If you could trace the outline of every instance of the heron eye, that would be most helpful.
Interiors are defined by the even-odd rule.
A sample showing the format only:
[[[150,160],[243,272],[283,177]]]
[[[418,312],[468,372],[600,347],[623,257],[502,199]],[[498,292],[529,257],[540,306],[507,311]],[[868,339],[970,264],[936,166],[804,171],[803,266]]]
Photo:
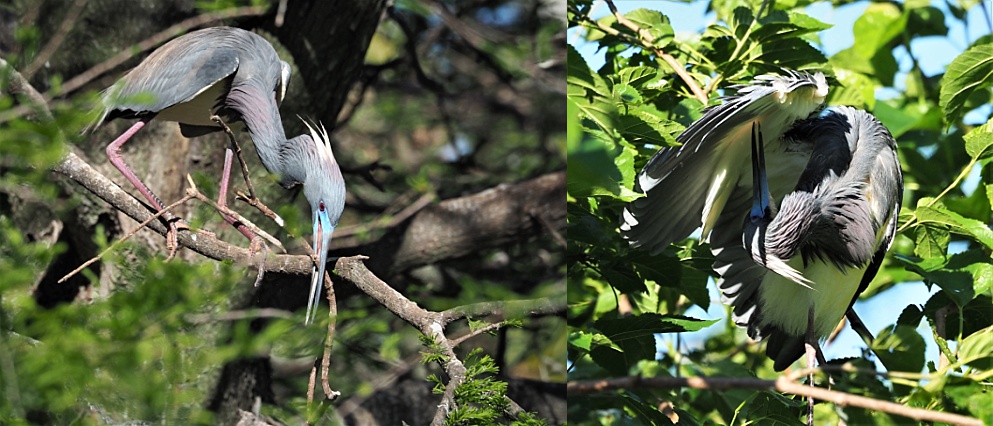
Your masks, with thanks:
[[[322,201],[320,202],[319,203],[319,211],[324,212],[325,210],[325,205],[323,201]]]

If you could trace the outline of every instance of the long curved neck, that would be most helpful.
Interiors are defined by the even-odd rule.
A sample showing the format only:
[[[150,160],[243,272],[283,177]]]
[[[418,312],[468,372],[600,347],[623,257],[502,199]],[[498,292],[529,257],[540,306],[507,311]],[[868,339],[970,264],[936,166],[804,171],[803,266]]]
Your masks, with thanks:
[[[286,174],[284,163],[281,152],[287,141],[274,95],[271,90],[265,90],[250,84],[244,84],[232,88],[229,93],[227,99],[229,106],[240,114],[255,145],[258,154],[263,164],[269,172],[281,176]]]
[[[288,188],[307,181],[308,171],[305,164],[318,164],[316,161],[315,144],[310,135],[302,134],[288,140],[280,147],[279,154],[281,169],[279,173],[280,179],[280,183],[283,187]]]

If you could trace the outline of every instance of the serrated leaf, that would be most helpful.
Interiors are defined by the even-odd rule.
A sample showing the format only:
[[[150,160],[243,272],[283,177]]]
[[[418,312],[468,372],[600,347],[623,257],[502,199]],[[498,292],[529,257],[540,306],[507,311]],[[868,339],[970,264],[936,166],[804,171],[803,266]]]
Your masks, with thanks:
[[[591,345],[593,341],[593,334],[578,331],[570,332],[568,341],[569,345],[582,349],[588,352],[591,348]]]
[[[947,251],[947,247],[950,241],[950,234],[947,225],[927,223],[922,223],[915,229],[915,242],[914,253],[918,256],[924,258],[943,257]]]
[[[923,368],[925,360],[924,353],[926,346],[922,336],[916,332],[915,327],[897,325],[886,328],[872,343],[872,351],[878,355],[881,361],[889,371],[919,372]]]
[[[669,22],[668,18],[659,11],[644,9],[638,9],[624,15],[630,20],[649,33],[653,39],[652,42],[655,47],[664,48],[671,42],[674,37],[674,31]]]
[[[993,43],[971,47],[957,57],[948,65],[940,86],[939,106],[943,109],[946,124],[950,125],[958,121],[963,113],[962,108],[966,100],[973,91],[993,85]]]
[[[968,132],[963,138],[965,142],[965,149],[971,158],[979,160],[984,160],[993,157],[993,119],[983,125],[975,128]]]
[[[619,83],[629,85],[634,87],[638,87],[655,78],[658,73],[657,69],[645,66],[638,66],[621,69],[618,73]]]
[[[938,257],[914,261],[898,255],[897,259],[904,263],[907,269],[920,275],[926,283],[937,284],[958,307],[963,307],[978,295],[988,290],[993,280],[993,264],[988,255],[979,250],[973,249],[947,257]]]

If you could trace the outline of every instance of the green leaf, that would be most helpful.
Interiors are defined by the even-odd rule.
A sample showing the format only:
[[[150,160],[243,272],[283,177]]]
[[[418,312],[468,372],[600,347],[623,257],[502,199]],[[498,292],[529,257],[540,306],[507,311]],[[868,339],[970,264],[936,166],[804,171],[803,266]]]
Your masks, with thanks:
[[[956,405],[959,410],[962,410],[973,416],[979,418],[985,425],[993,424],[993,392],[989,392],[986,385],[964,378],[950,378],[943,390],[945,395]],[[945,409],[951,411],[951,409],[947,408]],[[993,337],[989,337],[992,341]]]
[[[623,151],[607,146],[602,140],[590,137],[587,135],[579,141],[578,146],[570,147],[568,151],[567,190],[570,195],[577,198],[595,195],[606,195],[621,196],[623,192],[620,183],[623,179],[623,173],[615,166],[614,158]]]
[[[959,358],[959,362],[981,370],[988,370],[993,368],[993,327],[988,327],[973,334],[963,339],[958,349]]]
[[[922,6],[924,7],[907,8],[908,17],[906,27],[912,37],[937,36],[943,36],[947,35],[949,30],[945,23],[945,16],[941,10],[932,6]]]
[[[875,92],[877,85],[867,76],[859,72],[837,66],[834,69],[836,77],[841,84],[841,87],[834,87],[829,93],[830,98],[829,103],[832,105],[848,105],[858,107],[864,106],[870,110],[874,110],[876,105]]]
[[[924,366],[925,343],[921,335],[917,333],[915,327],[896,325],[887,328],[872,342],[872,351],[877,354],[883,364],[890,371],[920,372]]]
[[[591,334],[579,331],[574,331],[569,333],[569,337],[568,341],[569,345],[582,349],[588,352],[591,348],[591,345],[593,341],[593,335]]]
[[[653,81],[658,74],[657,69],[645,66],[636,66],[622,69],[618,74],[619,83],[636,87],[640,87],[649,81]]]
[[[963,113],[962,107],[966,100],[973,91],[993,85],[993,43],[971,47],[954,59],[948,66],[942,81],[939,100],[939,105],[943,111],[946,124],[950,125],[958,121]]]
[[[993,280],[993,261],[981,250],[972,249],[947,257],[938,257],[926,259],[916,262],[901,256],[896,257],[904,263],[907,269],[920,275],[926,283],[935,284],[941,287],[958,307],[963,307],[979,294],[988,291]]]
[[[979,160],[986,160],[993,157],[993,119],[983,125],[975,128],[968,132],[963,138],[965,142],[965,149],[971,158]]]
[[[888,50],[888,43],[902,33],[906,25],[906,18],[895,4],[889,3],[871,3],[863,14],[854,22],[853,31],[855,38],[854,47],[856,54],[865,59],[873,58],[882,50]]]
[[[943,257],[947,251],[947,247],[950,241],[950,235],[947,225],[928,223],[921,223],[915,230],[915,242],[914,253],[923,258]]]
[[[648,31],[654,40],[652,44],[656,47],[663,48],[667,47],[674,37],[674,31],[669,22],[668,18],[659,11],[644,9],[638,9],[624,15],[630,20],[643,29]]]

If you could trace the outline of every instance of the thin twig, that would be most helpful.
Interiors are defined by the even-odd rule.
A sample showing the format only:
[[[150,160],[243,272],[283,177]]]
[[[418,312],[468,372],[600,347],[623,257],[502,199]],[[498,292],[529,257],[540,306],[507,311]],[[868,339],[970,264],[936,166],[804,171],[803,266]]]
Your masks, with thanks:
[[[188,314],[183,317],[192,324],[201,324],[231,321],[237,321],[249,319],[271,318],[284,319],[292,319],[293,315],[285,310],[272,308],[261,308],[255,309],[231,311],[219,314]]]
[[[100,253],[84,263],[61,278],[56,282],[61,284],[87,267],[97,261],[113,249],[137,233],[137,232],[156,220],[170,210],[186,202],[195,197],[188,194],[179,200],[167,206],[144,221],[143,221],[135,228],[116,241]]]
[[[232,148],[238,159],[240,164],[245,182],[249,193],[248,196],[240,192],[236,192],[237,197],[256,208],[266,216],[273,220],[280,226],[284,226],[284,222],[282,218],[261,202],[256,195],[254,187],[250,179],[250,173],[246,162],[243,157],[241,148],[233,132],[225,122],[218,115],[212,115],[211,120],[220,125],[229,138]]]
[[[220,116],[216,115],[211,115],[210,119],[219,125],[224,131],[231,143],[233,150],[239,161],[248,191],[250,198],[257,198],[256,193],[250,179],[250,173],[247,164],[242,155],[242,150],[233,132]]]
[[[332,401],[336,400],[342,393],[332,390],[329,383],[330,358],[336,326],[337,311],[335,294],[332,280],[329,275],[325,270],[324,282],[327,289],[327,297],[329,304],[329,319],[328,330],[321,365],[322,367],[321,380],[324,392],[327,398]]]
[[[477,336],[481,334],[496,330],[506,325],[506,322],[502,321],[501,322],[493,323],[487,325],[476,330],[471,331],[462,336],[449,340],[449,344],[454,347],[458,346],[462,343],[469,339]]]
[[[977,419],[952,413],[928,410],[906,406],[886,401],[825,389],[807,386],[792,381],[786,376],[781,376],[775,380],[766,380],[751,378],[658,377],[648,378],[633,376],[612,379],[570,382],[567,386],[567,393],[585,394],[615,390],[644,388],[657,389],[688,388],[720,390],[739,389],[776,390],[780,392],[803,396],[810,396],[816,399],[830,402],[842,406],[852,406],[904,416],[915,420],[979,426],[983,423]]]
[[[654,45],[655,39],[650,32],[642,28],[628,19],[618,11],[612,0],[605,0],[608,7],[619,23],[637,33],[640,39],[645,41],[643,46],[654,52],[657,56],[667,63],[684,82],[691,91],[695,97],[705,105],[708,103],[708,95],[702,91],[697,83],[686,71],[683,65],[671,55]]]
[[[550,314],[562,312],[566,309],[566,298],[564,294],[558,297],[511,301],[498,301],[484,302],[454,307],[440,313],[440,322],[445,325],[465,317],[478,317],[492,315],[498,315],[505,318],[513,318],[528,315],[535,315]]]
[[[233,217],[236,221],[241,223],[257,235],[261,236],[280,249],[284,254],[286,250],[279,240],[261,229],[253,223],[228,207],[219,205],[218,203],[202,194],[195,185],[191,177],[187,175],[188,182],[191,186],[187,190],[188,195],[206,203],[222,214]]]
[[[370,229],[370,223],[374,226],[373,228],[387,229],[395,227],[429,205],[437,199],[437,194],[433,192],[429,192],[421,195],[416,201],[395,214],[384,213],[365,224],[344,226],[335,230],[335,238],[339,240],[351,236],[361,233],[367,233]]]
[[[26,67],[22,73],[26,79],[31,79],[34,75],[51,57],[59,48],[75,25],[79,17],[82,16],[82,10],[88,0],[74,0],[70,6],[58,29],[41,51],[36,56],[32,62]]]

